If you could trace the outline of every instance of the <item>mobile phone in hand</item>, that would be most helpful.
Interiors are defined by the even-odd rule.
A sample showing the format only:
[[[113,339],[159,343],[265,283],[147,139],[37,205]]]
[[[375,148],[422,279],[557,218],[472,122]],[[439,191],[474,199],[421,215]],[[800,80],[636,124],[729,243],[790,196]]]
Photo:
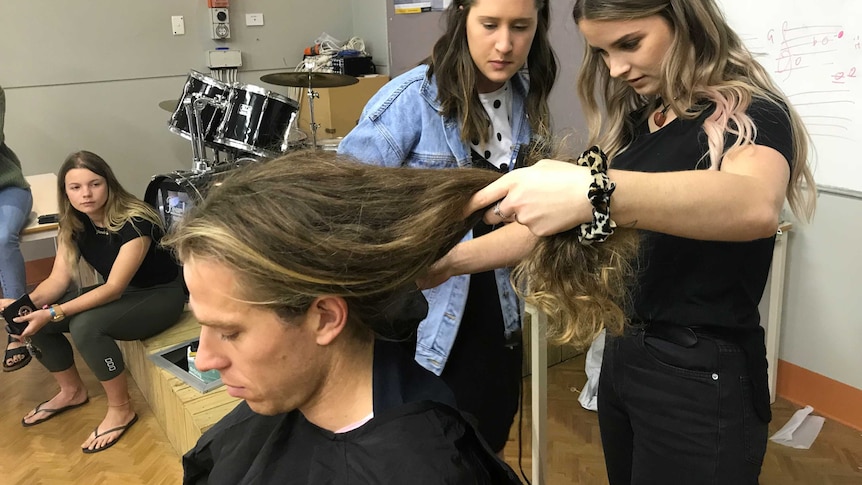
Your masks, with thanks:
[[[3,310],[2,315],[6,322],[6,329],[9,334],[15,335],[19,335],[28,327],[28,322],[19,323],[12,320],[17,317],[26,315],[36,310],[35,306],[28,294],[24,295],[9,305]]]

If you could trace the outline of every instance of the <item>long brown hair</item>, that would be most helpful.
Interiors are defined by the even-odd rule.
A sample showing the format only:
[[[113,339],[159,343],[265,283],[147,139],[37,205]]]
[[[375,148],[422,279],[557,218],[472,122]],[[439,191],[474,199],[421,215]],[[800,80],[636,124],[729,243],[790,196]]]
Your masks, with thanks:
[[[96,154],[88,151],[83,150],[69,154],[60,167],[57,179],[58,185],[59,228],[58,238],[67,250],[67,254],[63,255],[71,265],[75,267],[78,255],[77,248],[73,241],[76,233],[83,231],[84,227],[79,217],[85,217],[72,206],[65,189],[65,177],[70,170],[79,168],[86,169],[104,178],[107,186],[107,200],[104,207],[104,222],[106,230],[115,233],[128,221],[133,218],[141,218],[149,221],[158,226],[163,228],[162,221],[153,208],[124,189],[105,160]]]
[[[466,30],[466,24],[470,9],[477,0],[454,0],[446,12],[446,30],[434,45],[431,56],[424,61],[428,66],[428,79],[435,78],[443,117],[460,122],[462,141],[479,140],[481,144],[487,143],[490,120],[480,101],[477,88],[478,70],[470,54]],[[551,136],[548,97],[555,83],[558,68],[555,54],[548,37],[550,22],[550,11],[549,0],[535,0],[538,16],[537,28],[527,59],[529,86],[526,102],[526,113],[533,135],[539,139],[550,140]]]
[[[726,21],[714,0],[576,0],[573,11],[574,20],[627,20],[658,15],[667,21],[673,31],[673,41],[662,66],[664,85],[660,97],[668,102],[681,118],[694,119],[709,107],[700,100],[708,100],[715,104],[715,112],[703,123],[709,146],[708,156],[711,168],[717,169],[724,154],[725,134],[738,135],[735,144],[729,150],[752,143],[756,137],[756,127],[746,112],[755,97],[777,105],[788,113],[793,135],[793,150],[790,181],[786,190],[786,197],[794,213],[802,219],[811,220],[816,202],[816,187],[808,163],[809,135],[797,112],[763,67],[753,56]],[[578,80],[578,90],[590,132],[590,144],[600,145],[611,158],[625,148],[631,140],[633,127],[626,122],[629,113],[646,105],[658,103],[655,96],[645,97],[639,95],[622,81],[610,77],[609,70],[600,56],[587,46]],[[603,120],[602,106],[608,118]]]
[[[482,216],[481,210],[464,220],[462,212],[472,194],[500,176],[494,171],[478,169],[440,169],[390,168],[358,163],[325,152],[295,152],[278,159],[241,169],[225,178],[162,242],[175,250],[181,261],[202,258],[223,264],[238,275],[242,301],[268,308],[285,318],[303,313],[318,295],[342,296],[348,303],[351,321],[372,328],[376,333],[405,335],[415,330],[419,320],[402,322],[410,329],[380,328],[381,318],[397,299],[401,299],[434,262],[447,253]],[[576,345],[588,344],[586,335],[595,335],[602,324],[614,331],[623,329],[619,305],[623,271],[616,270],[626,252],[621,250],[623,230],[604,243],[586,247],[572,241],[569,233],[543,239],[522,270],[530,273],[528,294],[535,292],[541,308],[567,329],[553,330],[553,334]],[[550,311],[543,302],[556,301],[565,304],[560,311]],[[546,278],[554,280],[546,286],[539,281]],[[558,292],[555,301],[547,295]],[[560,286],[557,281],[575,282]]]

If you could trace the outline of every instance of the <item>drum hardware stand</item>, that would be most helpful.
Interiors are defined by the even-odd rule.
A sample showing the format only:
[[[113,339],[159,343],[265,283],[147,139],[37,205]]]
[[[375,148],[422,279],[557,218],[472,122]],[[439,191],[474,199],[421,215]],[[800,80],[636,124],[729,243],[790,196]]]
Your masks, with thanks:
[[[290,141],[291,129],[295,128],[295,124],[298,115],[298,111],[294,111],[290,116],[283,138],[281,146],[282,153],[283,152],[287,151],[290,146]]]
[[[192,172],[198,174],[210,171],[212,168],[212,164],[206,157],[206,147],[204,143],[204,137],[202,129],[201,113],[207,105],[212,105],[218,107],[223,107],[224,101],[207,97],[194,93],[194,101],[188,98],[184,99],[183,102],[189,124],[189,130],[192,144],[193,160]],[[219,153],[214,149],[214,163],[219,163]]]
[[[319,93],[313,89],[312,82],[311,71],[309,71],[308,78],[308,82],[307,95],[309,99],[310,126],[312,138],[312,146],[314,149],[318,149],[317,140],[317,130],[320,125],[315,122],[314,107],[314,99],[319,97]]]

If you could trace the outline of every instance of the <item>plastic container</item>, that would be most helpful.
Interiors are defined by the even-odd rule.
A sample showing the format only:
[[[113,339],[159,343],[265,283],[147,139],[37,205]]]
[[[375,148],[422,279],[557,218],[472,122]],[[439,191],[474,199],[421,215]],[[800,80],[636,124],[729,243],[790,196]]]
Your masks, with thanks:
[[[202,372],[197,369],[195,365],[196,349],[194,350],[191,344],[187,349],[188,373],[206,383],[212,382],[217,380],[221,377],[217,370],[211,370]]]

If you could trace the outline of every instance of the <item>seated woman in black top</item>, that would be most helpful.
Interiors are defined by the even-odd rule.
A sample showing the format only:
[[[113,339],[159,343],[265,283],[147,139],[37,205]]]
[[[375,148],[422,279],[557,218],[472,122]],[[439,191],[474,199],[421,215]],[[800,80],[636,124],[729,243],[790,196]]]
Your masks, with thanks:
[[[138,418],[130,403],[123,357],[115,340],[136,340],[150,337],[175,324],[182,310],[185,298],[178,276],[178,268],[171,254],[159,246],[163,231],[159,217],[148,205],[131,195],[122,187],[105,161],[93,152],[81,151],[68,156],[58,173],[60,208],[58,253],[51,274],[29,294],[38,310],[15,320],[29,323],[20,338],[41,351],[37,358],[51,372],[60,387],[59,394],[37,406],[22,419],[23,427],[33,426],[88,402],[87,390],[75,367],[72,347],[62,333],[69,332],[81,354],[105,389],[108,410],[105,418],[82,444],[82,452],[87,453],[102,451],[113,445]],[[78,261],[82,258],[104,277],[104,284],[77,290]],[[0,308],[8,305],[12,300],[0,300]]]
[[[495,484],[520,483],[510,468],[501,462],[456,409],[451,391],[438,377],[420,367],[396,340],[411,339],[428,306],[414,281],[458,242],[476,220],[462,221],[462,208],[472,192],[499,175],[485,170],[430,170],[385,168],[344,161],[323,153],[300,153],[234,172],[201,203],[165,241],[182,260],[192,309],[202,325],[196,365],[200,371],[218,369],[230,395],[246,400],[207,432],[183,459],[186,484],[327,483]]]

